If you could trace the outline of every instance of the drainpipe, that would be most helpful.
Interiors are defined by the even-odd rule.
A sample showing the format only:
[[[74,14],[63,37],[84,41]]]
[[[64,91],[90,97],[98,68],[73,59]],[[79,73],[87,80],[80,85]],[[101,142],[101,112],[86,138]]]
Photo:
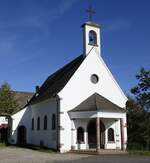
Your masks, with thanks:
[[[57,129],[56,127],[57,133],[57,142],[56,140],[57,151],[61,152],[60,151],[60,132],[59,127],[60,129],[59,125],[60,127],[60,100],[61,100],[59,96],[57,95],[54,97],[56,98],[57,106],[57,115],[56,113],[57,119],[56,117],[57,123]]]

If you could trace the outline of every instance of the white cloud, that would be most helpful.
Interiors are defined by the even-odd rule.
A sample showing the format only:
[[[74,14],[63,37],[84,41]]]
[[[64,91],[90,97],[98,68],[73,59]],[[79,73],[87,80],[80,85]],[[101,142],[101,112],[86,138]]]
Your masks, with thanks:
[[[60,14],[62,15],[63,14],[69,10],[73,5],[79,1],[80,0],[61,0],[61,2],[58,7],[59,13]]]
[[[127,30],[131,28],[132,26],[132,25],[129,21],[118,19],[116,20],[115,20],[108,22],[106,26],[106,30],[110,31],[114,31]]]

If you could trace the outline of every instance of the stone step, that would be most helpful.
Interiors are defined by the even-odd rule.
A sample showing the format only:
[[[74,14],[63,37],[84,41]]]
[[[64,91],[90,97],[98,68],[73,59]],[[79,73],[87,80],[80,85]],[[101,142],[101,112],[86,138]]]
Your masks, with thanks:
[[[100,150],[99,154],[96,150],[71,150],[69,153],[83,154],[96,155],[117,155],[124,154],[128,154],[128,152],[127,151],[117,150],[102,150],[104,149]]]

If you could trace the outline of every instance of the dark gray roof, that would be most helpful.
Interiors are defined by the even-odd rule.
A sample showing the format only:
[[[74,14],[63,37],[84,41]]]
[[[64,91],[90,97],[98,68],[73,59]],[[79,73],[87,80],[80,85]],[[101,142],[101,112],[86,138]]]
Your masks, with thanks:
[[[100,28],[100,25],[92,21],[89,21],[85,23],[80,27],[84,27],[86,25],[93,26],[99,28]]]
[[[50,75],[40,88],[39,91],[38,95],[35,94],[31,99],[28,104],[28,105],[37,103],[47,99],[53,96],[57,95],[57,93],[61,91],[68,82],[69,80],[81,64],[84,59],[84,57],[85,56],[81,55],[80,56],[76,58],[72,61],[66,65],[62,68],[55,72],[54,74]]]
[[[116,109],[117,113],[118,111],[125,112],[125,109],[122,108],[113,103],[104,97],[96,93],[92,95],[91,96],[81,103],[76,107],[69,112],[85,111],[95,111],[99,110],[104,111],[102,110],[107,111],[105,110],[109,111],[113,110],[114,112]]]

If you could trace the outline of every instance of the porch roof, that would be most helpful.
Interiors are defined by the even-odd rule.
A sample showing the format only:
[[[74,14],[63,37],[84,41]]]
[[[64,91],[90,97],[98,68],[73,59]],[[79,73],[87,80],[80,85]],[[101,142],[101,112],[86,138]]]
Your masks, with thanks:
[[[113,103],[104,97],[96,93],[95,93],[88,98],[73,109],[68,112],[70,112],[89,111],[98,111],[96,110],[105,111],[112,111],[112,110],[116,112],[126,112],[126,110]]]

